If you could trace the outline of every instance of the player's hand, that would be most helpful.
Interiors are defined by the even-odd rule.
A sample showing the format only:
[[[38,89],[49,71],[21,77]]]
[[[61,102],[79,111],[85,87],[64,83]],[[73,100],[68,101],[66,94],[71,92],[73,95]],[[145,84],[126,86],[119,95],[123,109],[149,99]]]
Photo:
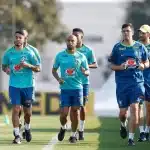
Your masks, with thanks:
[[[145,68],[144,64],[143,63],[139,63],[138,68],[138,69],[143,71]]]
[[[89,76],[89,70],[86,70],[86,69],[82,67],[80,68],[82,73],[86,76]]]
[[[59,77],[58,81],[60,85],[64,83],[64,80],[60,78]]]
[[[5,70],[6,74],[9,75],[10,75],[10,68],[8,66]]]
[[[123,62],[120,66],[120,70],[124,70],[127,69],[128,66],[126,62],[124,64]]]
[[[31,65],[24,61],[21,61],[20,66],[26,68],[30,68],[31,66]]]

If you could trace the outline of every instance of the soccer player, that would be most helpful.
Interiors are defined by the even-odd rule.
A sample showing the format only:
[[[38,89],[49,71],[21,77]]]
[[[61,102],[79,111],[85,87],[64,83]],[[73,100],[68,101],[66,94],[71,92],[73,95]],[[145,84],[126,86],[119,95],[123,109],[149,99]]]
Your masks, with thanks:
[[[145,141],[145,137],[148,142],[150,140],[149,138],[150,122],[150,78],[149,80],[150,74],[150,68],[146,68],[148,69],[145,69],[143,73],[144,73],[144,80],[145,92],[145,96],[146,112],[146,121],[145,134],[144,131],[144,121],[143,117],[144,119],[143,105],[140,105],[140,113],[139,117],[140,121],[139,126],[140,130],[140,134],[139,141]],[[143,44],[144,44],[148,51],[148,57],[150,60],[150,38],[149,40],[150,34],[150,26],[148,25],[142,25],[139,30],[139,41]]]
[[[144,100],[144,91],[145,93],[144,84],[143,71],[144,69],[149,67],[148,55],[147,50],[144,45],[139,42],[134,41],[133,38],[134,30],[132,24],[128,23],[130,24],[123,24],[121,30],[122,28],[122,36],[123,40],[115,45],[112,51],[110,58],[111,63],[111,67],[115,72],[116,88],[116,92],[117,100],[119,107],[120,111],[119,114],[119,118],[121,122],[120,134],[123,139],[127,137],[127,116],[128,108],[130,108],[130,113],[129,132],[128,145],[131,146],[135,145],[134,140],[134,136],[136,127],[138,126],[139,118],[138,114],[139,110],[139,103],[143,98]]]
[[[29,44],[28,43],[28,33],[26,29],[22,29],[23,32],[25,37],[24,47],[25,47],[29,50],[33,51],[39,63],[40,65],[41,63],[41,58],[39,52],[36,48]],[[25,138],[25,131],[23,131],[22,136],[24,140]],[[21,118],[20,121],[20,125],[19,126],[21,130],[22,125]],[[21,116],[22,108],[19,113],[19,119]]]
[[[83,95],[82,78],[81,74],[83,74],[88,77],[89,73],[88,64],[85,56],[81,53],[76,50],[77,43],[77,39],[75,35],[70,35],[67,39],[67,48],[64,50],[58,53],[55,59],[55,60],[52,71],[53,75],[56,79],[59,82],[61,91],[60,102],[60,108],[61,106],[60,115],[60,119],[61,127],[58,136],[58,140],[61,141],[63,140],[65,135],[66,129],[67,118],[69,110],[70,108],[72,112],[73,120],[71,117],[71,125],[72,131],[71,135],[69,139],[70,143],[76,143],[77,141],[76,135],[78,124],[78,111],[83,104]],[[61,77],[59,76],[57,72],[58,68],[60,68],[61,73]]]
[[[25,38],[24,33],[22,30],[20,30],[15,32],[15,40],[14,42],[15,46],[5,51],[4,55],[2,59],[2,69],[7,75],[8,73],[10,77],[9,84],[9,95],[12,106],[12,121],[14,129],[15,137],[13,141],[14,144],[20,144],[21,142],[20,134],[19,129],[19,114],[22,104],[23,106],[24,114],[25,124],[26,142],[30,142],[32,138],[30,128],[30,120],[32,112],[32,102],[34,99],[34,82],[33,71],[38,72],[40,71],[40,65],[36,57],[33,52],[24,47]]]
[[[83,45],[83,40],[84,34],[83,30],[79,28],[75,28],[72,30],[72,34],[76,36],[77,38],[77,50],[86,56],[86,58],[88,62],[89,68],[97,68],[97,65],[95,55],[93,50],[84,44]],[[80,140],[84,140],[84,130],[85,120],[86,110],[86,106],[85,108],[87,101],[88,103],[89,87],[89,76],[86,76],[82,75],[83,80],[82,84],[83,82],[83,105],[80,109],[80,117],[79,128],[79,132],[78,136],[79,135],[78,139]],[[71,116],[71,113],[70,114]]]

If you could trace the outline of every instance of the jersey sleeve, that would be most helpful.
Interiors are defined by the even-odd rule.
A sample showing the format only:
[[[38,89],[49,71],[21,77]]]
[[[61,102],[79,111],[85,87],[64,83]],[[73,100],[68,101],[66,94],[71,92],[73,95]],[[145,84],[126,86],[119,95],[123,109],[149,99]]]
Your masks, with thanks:
[[[142,60],[143,61],[147,61],[148,59],[148,52],[147,48],[143,45],[142,46],[142,58],[141,56]]]
[[[39,63],[41,63],[41,58],[39,52],[36,48],[33,49],[35,56],[36,56]]]
[[[89,64],[91,64],[96,63],[96,59],[95,54],[93,50],[92,49],[89,53],[89,57],[88,61],[89,59]]]
[[[61,55],[57,54],[54,61],[53,68],[58,69],[60,65],[60,61],[59,56]]]
[[[40,66],[40,64],[37,58],[34,53],[31,53],[30,56],[30,60],[32,65]]]
[[[110,55],[108,58],[108,61],[112,63],[117,65],[117,48],[118,47],[114,46]]]
[[[85,70],[89,70],[89,68],[87,60],[85,56],[83,56],[81,65]]]
[[[9,61],[8,52],[4,52],[2,59],[2,64],[5,65],[9,65]]]

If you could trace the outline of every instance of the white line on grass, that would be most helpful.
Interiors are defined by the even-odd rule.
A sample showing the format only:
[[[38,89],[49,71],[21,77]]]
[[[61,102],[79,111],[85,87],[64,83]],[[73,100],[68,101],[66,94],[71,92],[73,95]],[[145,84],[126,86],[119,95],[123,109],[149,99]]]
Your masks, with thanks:
[[[57,139],[58,135],[56,135],[53,137],[52,138],[47,145],[43,146],[45,147],[41,149],[43,150],[54,150],[54,146],[58,143],[58,137]],[[71,125],[70,121],[67,125],[67,128],[68,130],[71,129]]]

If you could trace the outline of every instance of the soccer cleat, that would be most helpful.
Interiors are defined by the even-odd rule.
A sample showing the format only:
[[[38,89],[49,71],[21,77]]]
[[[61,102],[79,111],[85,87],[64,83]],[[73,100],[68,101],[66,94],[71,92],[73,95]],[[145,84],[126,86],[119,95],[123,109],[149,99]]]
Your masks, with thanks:
[[[127,128],[121,125],[120,130],[120,135],[124,140],[127,136]]]
[[[25,138],[27,142],[30,142],[32,139],[32,137],[30,129],[29,130],[25,130]]]
[[[145,133],[145,135],[146,141],[150,141],[150,138],[149,133]]]
[[[77,138],[73,136],[72,135],[69,139],[69,142],[72,143],[76,143],[77,142]]]
[[[135,146],[135,144],[133,140],[131,139],[129,139],[128,142],[128,146]]]
[[[78,131],[78,135],[79,135],[78,139],[80,140],[84,140],[84,132],[82,131]]]
[[[143,132],[141,132],[140,135],[139,139],[138,137],[138,142],[141,142],[146,141],[145,133]]]
[[[15,144],[21,144],[21,139],[19,135],[15,136],[15,138],[12,143]]]
[[[61,129],[60,130],[58,134],[58,140],[61,141],[64,139],[65,135],[66,129],[59,128]]]

